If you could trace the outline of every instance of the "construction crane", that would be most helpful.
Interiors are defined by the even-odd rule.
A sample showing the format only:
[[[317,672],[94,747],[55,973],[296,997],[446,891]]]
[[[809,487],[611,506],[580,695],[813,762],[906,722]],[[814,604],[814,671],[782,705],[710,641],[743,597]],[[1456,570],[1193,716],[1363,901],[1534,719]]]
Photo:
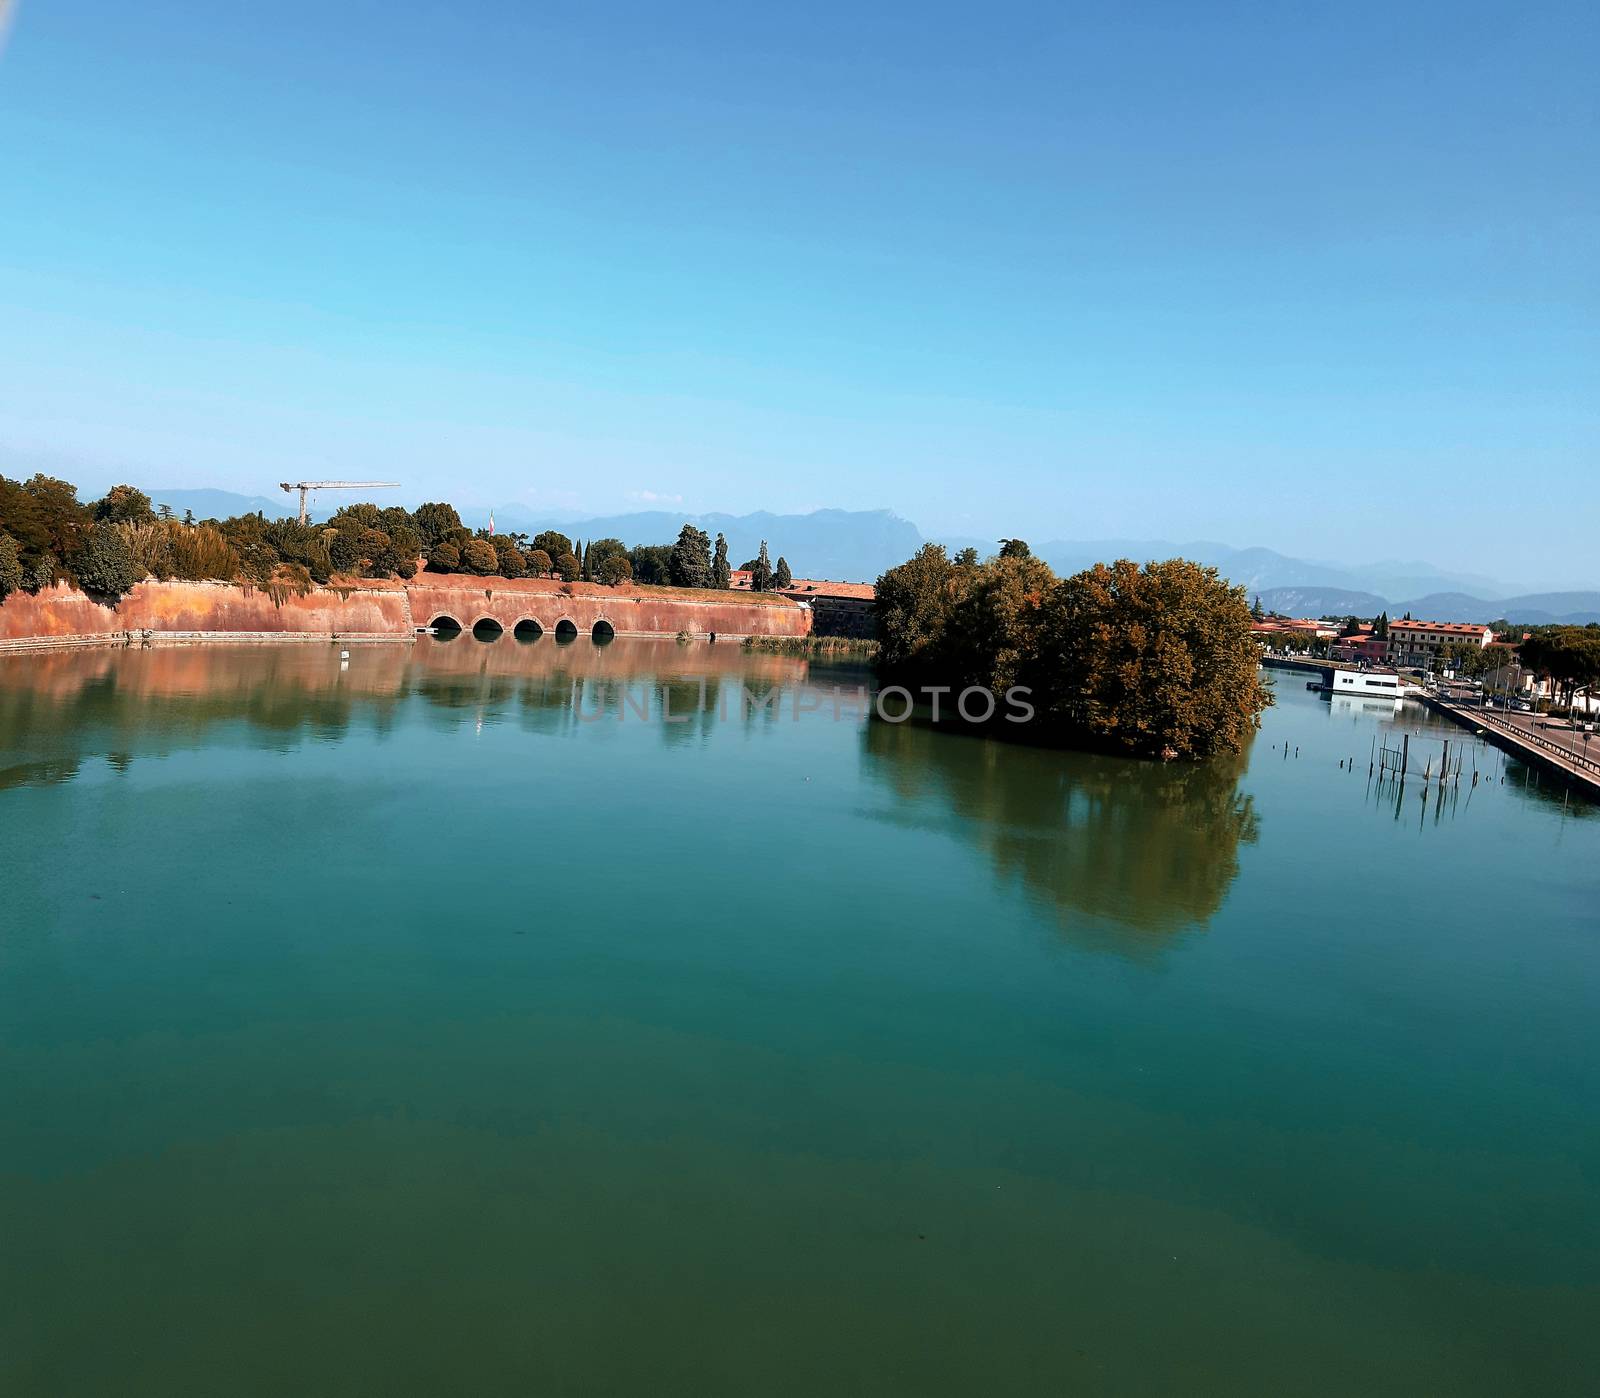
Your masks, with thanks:
[[[282,489],[288,492],[299,491],[299,507],[298,520],[301,525],[307,524],[307,496],[309,491],[321,489],[359,489],[398,488],[399,483],[370,481],[304,481],[296,483],[280,483]]]

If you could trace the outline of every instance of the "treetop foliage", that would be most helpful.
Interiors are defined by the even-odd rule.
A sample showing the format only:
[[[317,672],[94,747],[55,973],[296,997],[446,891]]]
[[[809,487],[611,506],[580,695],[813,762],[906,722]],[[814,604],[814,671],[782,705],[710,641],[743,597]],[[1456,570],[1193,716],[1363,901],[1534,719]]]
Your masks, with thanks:
[[[726,540],[719,534],[715,562],[706,533],[686,524],[675,543],[629,547],[617,537],[579,542],[552,528],[533,535],[470,530],[448,502],[427,502],[412,510],[366,502],[345,503],[323,524],[254,513],[221,520],[174,519],[170,508],[153,506],[148,494],[130,485],[116,485],[99,500],[82,503],[73,484],[40,473],[22,482],[0,476],[0,598],[13,591],[70,582],[102,596],[120,596],[143,578],[324,584],[336,577],[412,577],[420,565],[433,572],[585,580],[612,586],[629,582],[726,589],[730,578]],[[776,576],[787,577],[787,565],[781,558]]]
[[[1215,570],[1180,559],[1142,565],[1121,559],[1060,580],[1045,563],[1016,548],[984,563],[950,560],[940,545],[928,544],[909,560],[877,581],[878,663],[885,679],[910,686],[984,686],[998,693],[1017,684],[1029,687],[1043,729],[1054,737],[1138,754],[1201,757],[1242,748],[1271,697],[1257,675],[1258,651],[1250,635],[1251,615],[1243,591],[1224,582]]]

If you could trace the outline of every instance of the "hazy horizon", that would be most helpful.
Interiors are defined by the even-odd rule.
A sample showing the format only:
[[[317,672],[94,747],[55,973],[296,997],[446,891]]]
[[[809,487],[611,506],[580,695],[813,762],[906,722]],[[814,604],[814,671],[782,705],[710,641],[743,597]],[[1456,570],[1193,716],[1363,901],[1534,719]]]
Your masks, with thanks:
[[[1577,586],[1595,545],[1600,215],[1594,70],[1600,22],[1588,7],[1351,6],[1319,13],[1177,6],[823,7],[793,13],[629,6],[525,9],[489,0],[438,10],[335,11],[298,0],[254,12],[68,0],[21,6],[0,63],[0,351],[0,472],[61,474],[86,484],[200,482],[251,495],[299,477],[401,479],[416,496],[599,516],[656,508],[690,513],[892,508],[929,536],[1212,539],[1331,562],[1407,559],[1541,585]]]

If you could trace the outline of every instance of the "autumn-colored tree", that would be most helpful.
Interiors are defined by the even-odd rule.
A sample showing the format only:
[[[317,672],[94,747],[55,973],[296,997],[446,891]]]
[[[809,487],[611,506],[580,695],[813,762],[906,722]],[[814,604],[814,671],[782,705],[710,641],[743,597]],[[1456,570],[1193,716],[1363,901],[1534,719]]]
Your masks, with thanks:
[[[974,570],[954,570],[955,593],[946,618],[940,649],[949,683],[959,688],[971,685],[987,686],[997,694],[1023,681],[1024,671],[1034,664],[1040,640],[1043,609],[1058,581],[1047,564],[1028,555],[1003,555]]]
[[[526,564],[527,572],[534,576],[548,576],[552,570],[553,566],[550,555],[540,548],[535,548],[529,552],[526,558]]]
[[[497,565],[500,576],[511,578],[524,576],[527,570],[525,557],[509,538],[502,536],[494,540],[497,557]]]
[[[580,573],[580,565],[576,556],[569,551],[555,560],[555,568],[563,581],[569,584],[578,580]]]
[[[1221,579],[1216,569],[1175,559],[1143,566],[1128,560],[1102,564],[1064,580],[1051,593],[1041,615],[1041,634],[1027,677],[1047,723],[1130,753],[1205,757],[1219,751],[1241,749],[1271,698],[1257,673],[1258,653],[1250,634],[1251,617],[1242,591]]]
[[[474,538],[465,543],[461,548],[461,562],[466,571],[480,575],[492,575],[498,566],[498,556],[493,546],[486,539]]]
[[[447,539],[436,544],[428,553],[428,566],[431,571],[444,572],[456,572],[461,569],[462,561],[460,548],[454,541]]]
[[[149,496],[132,486],[124,484],[115,486],[93,507],[95,518],[115,523],[125,521],[143,522],[153,519],[154,513]]]

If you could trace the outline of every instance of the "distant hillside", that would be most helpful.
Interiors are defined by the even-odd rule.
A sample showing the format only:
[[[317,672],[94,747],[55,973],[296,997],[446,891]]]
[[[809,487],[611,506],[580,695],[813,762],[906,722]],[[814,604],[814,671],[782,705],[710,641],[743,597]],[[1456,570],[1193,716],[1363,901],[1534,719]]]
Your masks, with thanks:
[[[1258,596],[1262,606],[1267,611],[1295,617],[1310,617],[1354,615],[1363,619],[1370,619],[1389,609],[1389,605],[1383,598],[1371,593],[1333,588],[1295,588],[1279,587],[1250,594],[1252,601]]]
[[[1514,624],[1531,625],[1561,624],[1582,625],[1600,621],[1600,592],[1574,592],[1531,594],[1492,601],[1462,593],[1433,593],[1409,601],[1391,602],[1373,593],[1327,588],[1269,588],[1258,594],[1265,609],[1293,616],[1333,616],[1354,615],[1366,619],[1386,610],[1393,619],[1408,614],[1419,620],[1488,623],[1503,619]]]
[[[1551,624],[1584,625],[1600,622],[1600,591],[1570,591],[1566,592],[1528,594],[1496,600],[1487,600],[1460,593],[1435,593],[1389,608],[1392,616],[1407,613],[1420,620],[1446,620],[1486,623],[1501,619],[1523,625],[1546,625]]]
[[[261,512],[269,519],[295,513],[298,508],[298,495],[280,493],[272,497],[250,496],[217,489],[201,488],[197,489],[152,489],[147,491],[154,505],[167,504],[179,518],[188,510],[192,511],[196,519],[227,518],[243,514]]]
[[[873,581],[884,571],[910,557],[924,541],[915,525],[887,510],[849,511],[828,509],[802,515],[783,515],[761,512],[740,516],[717,513],[698,515],[658,511],[589,518],[557,526],[562,532],[586,539],[617,537],[629,545],[671,543],[687,521],[704,530],[714,539],[719,532],[725,535],[734,568],[756,555],[764,539],[774,562],[783,555],[796,575],[847,581]],[[495,508],[497,528],[525,530],[551,527],[548,521],[517,505]]]

